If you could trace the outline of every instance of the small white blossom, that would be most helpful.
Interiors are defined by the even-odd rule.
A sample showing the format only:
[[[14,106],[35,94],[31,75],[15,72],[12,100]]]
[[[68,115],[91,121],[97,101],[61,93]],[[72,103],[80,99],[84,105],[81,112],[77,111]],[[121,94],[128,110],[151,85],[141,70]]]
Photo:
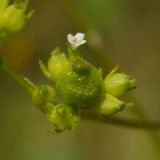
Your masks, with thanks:
[[[87,42],[86,41],[85,39],[84,41],[85,35],[84,33],[77,33],[74,37],[72,34],[68,34],[67,37],[68,41],[71,45],[73,48],[74,49],[75,49],[81,45]]]

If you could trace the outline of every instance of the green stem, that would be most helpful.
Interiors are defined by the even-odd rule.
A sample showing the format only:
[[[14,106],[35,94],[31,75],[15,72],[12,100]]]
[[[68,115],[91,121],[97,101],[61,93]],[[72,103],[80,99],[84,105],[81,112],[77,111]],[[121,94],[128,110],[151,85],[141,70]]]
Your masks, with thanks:
[[[108,124],[117,125],[117,126],[126,127],[137,129],[155,130],[160,130],[160,122],[152,122],[145,120],[140,120],[125,118],[113,116],[105,115],[101,115],[94,112],[86,111],[85,112],[81,112],[83,118],[88,119],[89,119],[102,122],[102,121]]]
[[[30,81],[25,77],[15,72],[5,61],[5,60],[0,57],[0,69],[1,69],[6,73],[13,79],[23,88],[29,93],[32,94],[34,89],[37,87]]]
[[[160,128],[160,122],[152,122],[141,120],[126,119],[117,117],[109,116],[101,116],[101,118],[100,119],[105,122],[109,124],[118,125],[120,126],[133,128],[138,129],[142,129],[155,130],[159,130]]]

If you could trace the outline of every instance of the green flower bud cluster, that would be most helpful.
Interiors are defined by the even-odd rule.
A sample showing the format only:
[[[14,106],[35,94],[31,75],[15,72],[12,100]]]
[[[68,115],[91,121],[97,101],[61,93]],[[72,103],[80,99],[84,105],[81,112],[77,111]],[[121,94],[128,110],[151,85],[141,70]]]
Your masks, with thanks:
[[[15,71],[13,71],[1,58],[1,68],[8,73],[26,89],[32,96],[33,101],[36,106],[43,112],[46,117],[54,126],[57,133],[61,132],[67,129],[70,130],[74,129],[80,121],[80,114],[85,111],[90,112],[94,112],[97,114],[104,115],[113,114],[117,112],[121,111],[126,107],[131,107],[133,103],[127,103],[119,99],[119,96],[121,96],[130,90],[134,88],[134,78],[126,74],[122,73],[118,73],[118,67],[114,68],[103,80],[102,74],[102,70],[96,68],[80,56],[77,47],[85,43],[84,36],[86,36],[82,33],[78,33],[74,36],[70,34],[68,36],[69,45],[68,43],[68,50],[67,55],[58,48],[57,48],[52,52],[47,64],[47,66],[40,60],[39,62],[41,70],[47,78],[53,82],[53,87],[49,85],[43,85],[37,86],[21,75],[17,75]],[[0,1],[1,5],[1,9],[6,7],[8,1]]]
[[[76,126],[80,119],[79,114],[80,112],[85,110],[95,112],[104,115],[113,114],[117,112],[122,111],[126,106],[128,107],[134,105],[131,103],[126,103],[118,98],[128,91],[134,88],[134,84],[135,80],[130,76],[126,74],[122,73],[118,73],[118,67],[116,67],[108,74],[103,81],[101,69],[96,68],[80,56],[80,55],[77,49],[78,46],[85,43],[84,34],[79,33],[75,36],[68,34],[68,40],[70,43],[68,46],[68,50],[67,54],[63,53],[58,47],[51,53],[51,57],[49,58],[47,66],[40,60],[39,63],[42,71],[47,78],[52,81],[55,91],[47,86],[42,86],[35,91],[33,95],[33,99],[37,105],[42,106],[41,108],[51,123],[54,124],[56,132],[60,132],[66,129],[72,129]]]
[[[73,50],[69,49],[68,56],[68,57],[58,49],[57,49],[53,52],[52,52],[51,56],[48,62],[48,67],[45,67],[43,63],[41,62],[40,61],[41,68],[45,75],[50,79],[55,82],[55,85],[56,93],[59,97],[62,102],[75,108],[84,108],[93,107],[98,102],[100,97],[102,93],[103,87],[102,72],[90,64],[85,60],[78,55],[78,53]]]
[[[31,11],[27,13],[26,12],[28,4],[28,0],[17,2],[19,1],[14,2],[13,4],[9,4],[9,0],[0,0],[0,39],[4,38],[5,37],[10,34],[17,32],[23,29],[27,21],[29,20],[33,13],[33,11]]]

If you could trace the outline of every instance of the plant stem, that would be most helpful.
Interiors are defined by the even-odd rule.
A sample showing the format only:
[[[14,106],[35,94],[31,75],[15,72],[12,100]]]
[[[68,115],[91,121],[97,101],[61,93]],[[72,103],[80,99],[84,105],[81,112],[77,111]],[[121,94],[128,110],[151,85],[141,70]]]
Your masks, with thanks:
[[[5,60],[0,57],[0,69],[1,69],[6,73],[14,80],[23,88],[30,94],[32,94],[34,89],[37,87],[30,81],[25,77],[17,73],[13,70],[11,66],[8,65],[5,61]]]
[[[159,130],[160,128],[160,122],[152,122],[141,120],[126,119],[117,117],[109,116],[101,116],[101,120],[105,122],[110,124],[122,126],[127,127],[138,129],[142,129],[155,130]]]
[[[101,115],[94,112],[84,111],[86,112],[82,112],[82,117],[86,119],[89,119],[102,122],[102,121],[108,124],[117,125],[119,126],[132,128],[137,129],[155,130],[160,130],[160,122],[152,122],[145,120],[140,120],[125,118],[115,116],[105,115]]]

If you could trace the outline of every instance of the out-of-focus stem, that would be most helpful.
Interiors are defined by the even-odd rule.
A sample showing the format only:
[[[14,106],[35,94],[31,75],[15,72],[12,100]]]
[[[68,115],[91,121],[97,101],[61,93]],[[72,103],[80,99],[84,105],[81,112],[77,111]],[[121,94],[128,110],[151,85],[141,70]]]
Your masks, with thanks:
[[[160,130],[160,122],[152,122],[141,120],[126,119],[117,117],[109,116],[102,116],[101,119],[105,122],[109,124],[117,125],[127,127],[138,129],[142,129],[155,130]]]
[[[0,57],[0,69],[4,71],[6,73],[14,80],[23,88],[29,93],[32,94],[34,89],[37,87],[30,81],[25,77],[15,72],[12,68],[12,67],[9,66],[5,61],[5,60]]]
[[[160,120],[159,122],[155,122],[144,120],[136,119],[132,119],[119,117],[112,115],[101,115],[94,112],[88,112],[86,111],[81,113],[83,118],[88,119],[89,119],[101,122],[103,121],[104,122],[107,124],[115,125],[123,127],[133,128],[134,129],[155,130],[160,130]]]

